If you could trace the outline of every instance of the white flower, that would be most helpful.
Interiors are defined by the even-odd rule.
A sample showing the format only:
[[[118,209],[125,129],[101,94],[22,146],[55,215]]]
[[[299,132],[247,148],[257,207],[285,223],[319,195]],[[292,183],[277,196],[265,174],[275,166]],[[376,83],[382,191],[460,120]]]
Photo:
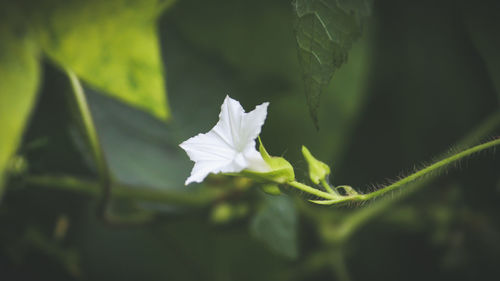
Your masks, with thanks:
[[[226,96],[221,108],[221,112],[219,116],[219,122],[207,133],[203,134],[199,134],[181,143],[180,147],[185,150],[191,160],[195,162],[190,176],[185,183],[187,185],[192,182],[202,182],[209,173],[238,173],[245,169],[257,172],[268,172],[272,170],[262,157],[255,147],[255,140],[260,133],[267,115],[268,102],[258,105],[253,111],[246,113],[238,101]]]

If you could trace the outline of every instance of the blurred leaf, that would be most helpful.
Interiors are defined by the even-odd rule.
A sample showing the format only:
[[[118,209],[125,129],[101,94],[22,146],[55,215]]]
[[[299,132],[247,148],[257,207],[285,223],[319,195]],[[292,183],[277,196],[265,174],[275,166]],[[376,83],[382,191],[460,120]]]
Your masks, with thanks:
[[[347,61],[347,56],[353,42],[360,37],[363,19],[368,15],[370,0],[347,1],[325,0],[294,0],[294,7],[297,19],[296,30],[296,37],[300,60],[304,75],[303,74],[306,95],[310,113],[316,127],[319,127],[318,118],[318,110],[320,103],[320,96],[323,89],[329,82],[336,70]]]
[[[82,231],[76,232],[82,253],[82,262],[86,280],[180,280],[184,281],[197,280],[234,280],[243,281],[266,280],[279,280],[268,277],[274,272],[285,269],[287,264],[285,260],[269,252],[264,245],[250,236],[244,224],[232,224],[230,229],[206,223],[206,216],[185,216],[181,218],[159,222],[155,224],[137,228],[120,229],[107,227],[96,221],[92,212],[88,212],[87,220],[81,226]],[[124,273],[123,264],[130,265]]]
[[[500,19],[498,16],[498,11],[500,11],[500,1],[485,0],[473,5],[465,4],[467,2],[462,2],[462,12],[468,33],[483,60],[484,63],[489,73],[490,78],[496,90],[500,100],[500,57],[499,53],[500,47],[500,36],[498,36],[498,27],[500,24]]]
[[[251,221],[251,231],[254,236],[263,242],[275,252],[289,258],[295,259],[298,255],[297,227],[297,216],[295,207],[290,197],[284,195],[280,196],[263,195],[263,202],[259,209]]]
[[[156,28],[156,18],[164,8],[174,1],[159,1],[155,0],[141,1],[114,0],[108,1],[91,0],[53,1],[45,0],[34,4],[33,11],[33,16],[39,39],[45,52],[53,59],[63,66],[76,72],[79,77],[107,93],[128,103],[151,113],[161,119],[169,118],[169,111],[167,106],[164,81],[164,76]]]
[[[4,170],[6,167],[10,158],[15,153],[24,130],[25,124],[29,116],[35,101],[39,77],[39,68],[37,58],[37,48],[23,25],[14,23],[11,20],[9,26],[3,23],[11,19],[16,20],[15,15],[11,14],[14,11],[0,11],[0,127],[2,131],[0,139],[0,194],[3,187]]]
[[[98,94],[90,89],[86,89],[87,98],[94,120],[102,147],[111,172],[119,182],[128,184],[162,189],[166,188],[189,192],[194,188],[185,189],[184,180],[188,176],[191,165],[189,160],[178,146],[180,142],[172,131],[167,128],[164,123],[140,111]]]

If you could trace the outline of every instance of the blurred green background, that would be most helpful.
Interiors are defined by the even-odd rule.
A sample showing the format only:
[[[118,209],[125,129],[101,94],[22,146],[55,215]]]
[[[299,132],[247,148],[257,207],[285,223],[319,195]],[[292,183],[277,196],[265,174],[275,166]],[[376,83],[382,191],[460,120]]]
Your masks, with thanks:
[[[500,158],[490,150],[420,182],[420,188],[407,189],[362,206],[322,207],[306,203],[307,196],[286,190],[281,196],[266,195],[258,186],[246,180],[213,176],[203,185],[183,186],[193,164],[177,144],[194,135],[211,129],[217,121],[221,103],[227,94],[240,101],[247,111],[267,100],[271,103],[261,137],[269,152],[293,162],[297,178],[307,181],[307,166],[299,151],[305,144],[317,158],[332,166],[331,182],[368,191],[404,176],[441,155],[460,149],[454,145],[464,139],[469,146],[500,134],[500,22],[498,1],[446,1],[348,0],[326,1],[341,6],[369,5],[370,14],[364,16],[360,37],[348,49],[348,61],[339,67],[321,95],[317,110],[320,130],[316,130],[308,108],[294,30],[299,28],[291,0],[137,1],[24,0],[0,2],[0,123],[2,127],[0,169],[6,169],[4,191],[0,206],[0,280],[416,280],[490,280],[499,274],[498,262],[500,258]],[[115,216],[138,223],[121,225],[106,223],[96,215],[100,201],[99,175],[65,69],[72,69],[81,80],[103,151],[117,189],[123,191],[112,199],[110,209]]]

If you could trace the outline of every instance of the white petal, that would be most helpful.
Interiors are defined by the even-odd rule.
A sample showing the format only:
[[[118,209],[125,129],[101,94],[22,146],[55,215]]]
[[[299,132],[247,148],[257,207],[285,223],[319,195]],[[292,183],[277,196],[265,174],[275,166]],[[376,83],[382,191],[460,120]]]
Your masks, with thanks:
[[[259,136],[262,127],[264,123],[267,116],[267,108],[270,103],[266,102],[260,105],[259,105],[252,111],[244,115],[242,119],[241,132],[240,131],[241,136],[241,140],[245,145],[242,147],[247,147],[250,143],[254,143],[254,140]],[[252,146],[255,147],[255,145]]]
[[[191,172],[190,177],[186,180],[185,185],[187,185],[192,182],[202,182],[208,174],[212,173],[214,174],[221,173],[237,173],[248,167],[249,165],[248,161],[242,153],[239,153],[238,155],[229,160],[213,161],[208,160],[196,162]]]
[[[216,134],[212,131],[205,134],[200,134],[187,140],[180,144],[180,147],[184,149],[187,153],[191,160],[195,162],[200,161],[226,161],[227,163],[231,162],[234,156],[235,152],[220,136]]]
[[[226,166],[228,164],[227,162],[219,161],[198,161],[200,162],[196,162],[191,172],[190,178],[189,176],[184,185],[187,185],[193,182],[197,182],[199,183],[203,181],[208,174],[213,173],[217,173],[221,171],[222,167]]]
[[[200,134],[187,140],[180,144],[180,147],[185,150],[191,160],[195,162],[195,164],[191,172],[191,176],[186,180],[185,184],[187,185],[192,182],[201,182],[210,173],[216,173],[221,172],[222,168],[231,164],[236,153],[223,139],[212,131],[205,134]]]
[[[245,114],[244,110],[238,101],[237,101],[227,96],[226,97],[221,107],[221,111],[219,117],[219,121],[216,125],[212,130],[231,147],[236,150],[241,150],[241,126],[243,115]]]

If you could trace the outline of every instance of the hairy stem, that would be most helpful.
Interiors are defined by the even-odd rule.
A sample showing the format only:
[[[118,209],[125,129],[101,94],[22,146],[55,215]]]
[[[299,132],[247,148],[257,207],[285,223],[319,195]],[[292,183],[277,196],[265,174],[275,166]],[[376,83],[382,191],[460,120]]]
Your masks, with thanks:
[[[500,145],[500,138],[475,146],[441,160],[402,179],[392,184],[372,192],[364,194],[358,194],[349,186],[341,186],[347,191],[347,195],[343,196],[337,196],[329,200],[325,196],[319,195],[318,196],[328,200],[311,200],[311,202],[322,205],[330,205],[351,202],[358,202],[367,201],[378,197],[402,187],[433,173],[444,167],[454,163],[466,157],[484,150]],[[348,190],[354,191],[352,193]]]
[[[443,159],[398,181],[392,184],[373,192],[366,194],[360,195],[362,200],[369,200],[377,197],[401,187],[418,179],[425,176],[430,174],[438,170],[443,167],[447,166],[462,159],[478,152],[500,145],[500,138],[487,142],[470,148],[446,158]]]
[[[444,167],[454,163],[466,157],[484,150],[500,145],[500,138],[475,146],[443,159],[416,172],[392,184],[370,193],[363,194],[359,194],[349,186],[341,186],[348,194],[344,196],[340,195],[333,191],[326,181],[321,182],[327,193],[302,183],[296,181],[288,182],[288,185],[307,193],[321,198],[323,200],[311,200],[311,202],[324,205],[330,205],[348,202],[354,202],[367,201],[378,197],[402,187],[419,179],[435,172]]]
[[[337,228],[337,237],[338,241],[344,241],[364,225],[372,219],[378,216],[397,202],[401,200],[405,197],[425,186],[429,185],[437,176],[436,175],[432,175],[420,181],[411,183],[406,187],[406,191],[403,195],[392,198],[386,198],[375,202],[364,208],[359,209],[345,217],[342,223]],[[455,144],[456,147],[465,147],[469,146],[480,139],[492,133],[496,128],[500,127],[500,112],[495,112],[481,123],[478,127]],[[442,158],[446,156],[446,154],[442,154]]]

